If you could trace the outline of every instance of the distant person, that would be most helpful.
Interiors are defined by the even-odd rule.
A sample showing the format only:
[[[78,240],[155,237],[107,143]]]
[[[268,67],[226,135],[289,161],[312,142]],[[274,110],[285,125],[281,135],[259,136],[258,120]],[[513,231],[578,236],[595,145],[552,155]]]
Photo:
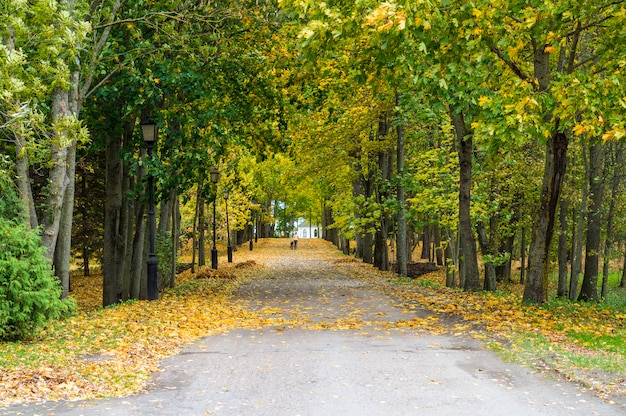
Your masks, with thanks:
[[[297,249],[298,241],[298,234],[296,231],[293,236],[292,245],[293,249]]]

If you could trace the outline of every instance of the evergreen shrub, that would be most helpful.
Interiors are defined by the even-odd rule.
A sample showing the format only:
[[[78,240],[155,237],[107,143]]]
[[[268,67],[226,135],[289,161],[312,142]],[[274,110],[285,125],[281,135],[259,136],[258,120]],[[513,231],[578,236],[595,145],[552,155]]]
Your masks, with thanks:
[[[29,229],[26,225],[0,218],[0,339],[7,340],[15,340],[35,337],[51,319],[57,319],[68,315],[76,308],[73,301],[60,299],[61,291],[58,280],[53,273],[48,260],[44,256],[39,236],[36,232]]]
[[[3,192],[0,202],[0,340],[15,340],[36,337],[51,319],[57,319],[71,314],[75,309],[75,302],[71,300],[61,300],[61,288],[53,272],[49,261],[45,258],[40,236],[36,230],[32,230],[20,217],[21,209],[14,189],[5,172],[0,170],[0,188]]]

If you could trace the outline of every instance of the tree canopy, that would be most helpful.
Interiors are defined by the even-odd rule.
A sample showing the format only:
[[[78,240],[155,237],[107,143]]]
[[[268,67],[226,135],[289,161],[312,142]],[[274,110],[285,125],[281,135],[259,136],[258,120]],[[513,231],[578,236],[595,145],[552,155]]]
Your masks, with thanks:
[[[155,179],[160,233],[170,232],[174,267],[181,236],[192,238],[202,259],[207,218],[205,204],[215,202],[220,238],[239,245],[251,238],[288,235],[299,218],[322,224],[325,237],[346,251],[380,268],[406,272],[406,263],[419,258],[447,267],[450,285],[470,290],[493,289],[510,279],[515,263],[525,284],[524,301],[543,303],[553,294],[550,276],[555,268],[570,270],[570,290],[558,295],[596,300],[600,257],[615,260],[618,247],[623,252],[623,188],[620,166],[624,135],[625,3],[620,1],[397,1],[321,2],[309,0],[255,1],[124,1],[49,0],[32,2],[14,1],[2,6],[0,32],[0,146],[21,200],[26,224],[40,231],[45,256],[54,264],[67,296],[70,259],[97,255],[105,271],[104,305],[142,295],[146,233],[147,176]],[[76,233],[75,198],[85,216],[90,205],[104,207],[104,218],[98,218],[100,240]],[[138,122],[148,116],[156,121],[160,130],[154,156],[146,157]],[[95,199],[84,189],[91,176],[107,188]],[[226,203],[220,197],[227,190],[232,235],[224,236]],[[222,175],[217,185],[211,182],[209,172],[215,166]],[[578,284],[584,248],[586,266],[581,289]],[[556,261],[565,252],[565,264]]]

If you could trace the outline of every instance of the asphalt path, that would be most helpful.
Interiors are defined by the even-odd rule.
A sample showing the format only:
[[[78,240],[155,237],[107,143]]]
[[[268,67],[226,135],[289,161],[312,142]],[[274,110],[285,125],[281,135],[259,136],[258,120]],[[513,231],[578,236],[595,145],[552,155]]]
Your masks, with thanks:
[[[163,361],[161,372],[154,375],[149,392],[131,397],[71,402],[47,402],[0,409],[0,415],[91,416],[164,415],[276,416],[461,415],[626,415],[624,403],[610,404],[573,384],[537,373],[528,368],[505,363],[477,341],[468,337],[427,334],[411,330],[395,331],[376,330],[371,327],[340,329],[336,325],[327,329],[312,328],[316,323],[343,322],[347,315],[359,321],[395,322],[429,315],[423,310],[405,311],[395,301],[364,281],[353,277],[322,254],[329,246],[309,244],[301,238],[299,250],[285,250],[269,257],[257,278],[243,284],[232,300],[253,309],[271,308],[286,320],[305,317],[308,325],[279,325],[253,330],[240,329],[202,339],[179,354]],[[267,248],[280,242],[265,242]]]

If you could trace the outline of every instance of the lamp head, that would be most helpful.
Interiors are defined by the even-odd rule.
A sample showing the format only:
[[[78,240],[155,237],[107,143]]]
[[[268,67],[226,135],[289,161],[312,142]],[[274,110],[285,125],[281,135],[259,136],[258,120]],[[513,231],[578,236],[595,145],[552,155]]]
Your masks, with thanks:
[[[216,167],[213,167],[210,172],[210,178],[211,182],[215,184],[219,181],[220,173]]]
[[[146,117],[141,120],[140,125],[141,126],[143,139],[146,144],[153,144],[156,142],[158,134],[158,126],[150,117]]]

